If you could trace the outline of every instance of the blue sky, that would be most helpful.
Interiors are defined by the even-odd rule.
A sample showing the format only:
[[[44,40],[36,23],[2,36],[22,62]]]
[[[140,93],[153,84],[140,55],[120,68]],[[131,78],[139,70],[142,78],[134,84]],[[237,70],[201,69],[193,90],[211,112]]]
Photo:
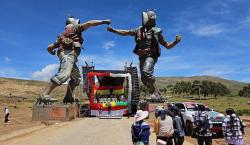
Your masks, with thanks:
[[[141,25],[141,12],[144,10],[154,8],[157,14],[157,23],[158,27],[162,28],[164,35],[168,41],[173,41],[176,34],[180,34],[183,38],[182,42],[177,46],[170,50],[165,50],[162,46],[162,54],[156,66],[155,76],[182,76],[211,75],[250,83],[250,45],[249,41],[250,35],[250,0],[191,0],[187,1],[181,0],[147,0],[104,0],[100,1],[74,0],[37,0],[33,1],[29,0],[1,0],[0,15],[1,20],[0,27],[0,77],[5,77],[44,80],[48,80],[56,71],[58,67],[58,57],[49,55],[46,50],[48,44],[54,41],[57,35],[62,32],[65,26],[65,20],[69,14],[79,17],[82,22],[93,19],[102,19],[111,18],[113,28],[132,29]],[[138,65],[138,59],[132,52],[135,44],[133,37],[124,37],[113,34],[106,31],[106,26],[104,25],[89,29],[83,33],[85,39],[84,44],[84,49],[79,58],[79,65],[81,66],[85,60],[89,62],[93,61],[97,69],[122,69],[124,63],[132,61]]]

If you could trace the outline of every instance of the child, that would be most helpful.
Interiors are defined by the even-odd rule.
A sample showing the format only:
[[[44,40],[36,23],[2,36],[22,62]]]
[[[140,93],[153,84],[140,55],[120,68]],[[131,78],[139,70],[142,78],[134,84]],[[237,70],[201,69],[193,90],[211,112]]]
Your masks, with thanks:
[[[148,117],[148,111],[137,110],[136,114],[134,118],[134,123],[131,128],[132,140],[134,145],[148,145],[149,143],[150,127],[144,120],[145,119]]]

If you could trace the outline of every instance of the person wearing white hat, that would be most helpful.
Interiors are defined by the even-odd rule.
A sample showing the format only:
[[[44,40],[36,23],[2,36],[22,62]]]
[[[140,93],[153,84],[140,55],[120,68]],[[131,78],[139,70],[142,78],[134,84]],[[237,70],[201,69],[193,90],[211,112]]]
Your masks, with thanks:
[[[145,111],[139,110],[136,113],[135,117],[134,115],[134,122],[131,128],[132,137],[132,141],[134,145],[148,145],[149,143],[150,128],[149,124],[144,121],[148,116],[149,115],[148,111]]]

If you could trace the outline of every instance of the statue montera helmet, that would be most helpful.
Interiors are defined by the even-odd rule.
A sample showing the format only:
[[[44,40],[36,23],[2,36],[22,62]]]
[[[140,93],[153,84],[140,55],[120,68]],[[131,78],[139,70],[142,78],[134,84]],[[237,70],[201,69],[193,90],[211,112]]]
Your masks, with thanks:
[[[156,24],[156,13],[154,11],[150,10],[151,11],[146,11],[142,12],[142,25],[145,26],[155,26]]]
[[[71,16],[67,18],[66,21],[66,25],[71,24],[80,24],[80,20],[75,18],[76,17]]]

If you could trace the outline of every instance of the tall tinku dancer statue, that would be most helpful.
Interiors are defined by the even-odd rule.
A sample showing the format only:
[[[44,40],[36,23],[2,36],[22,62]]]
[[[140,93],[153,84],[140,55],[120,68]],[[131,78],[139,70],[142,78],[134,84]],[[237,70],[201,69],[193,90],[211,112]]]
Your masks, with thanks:
[[[105,20],[91,20],[84,23],[80,23],[80,20],[72,16],[71,16],[67,18],[66,22],[66,26],[64,32],[60,34],[55,42],[49,45],[47,49],[50,54],[55,55],[57,48],[57,54],[59,58],[60,62],[60,66],[58,72],[51,78],[51,82],[42,94],[40,98],[50,98],[49,95],[52,91],[52,90],[58,86],[62,85],[64,83],[70,78],[69,84],[68,85],[66,94],[63,101],[65,103],[71,102],[70,103],[74,102],[74,98],[72,96],[73,90],[74,92],[75,87],[79,85],[81,78],[80,72],[76,64],[78,56],[80,55],[81,50],[83,43],[83,41],[82,32],[86,30],[91,27],[100,25],[105,24],[110,24],[111,22],[109,19]]]
[[[170,43],[165,40],[161,29],[156,26],[156,13],[153,11],[144,11],[146,12],[142,12],[142,24],[143,25],[138,28],[131,30],[125,30],[115,29],[111,27],[108,27],[108,31],[124,36],[134,36],[136,44],[135,48],[133,52],[139,56],[140,65],[141,79],[142,83],[149,88],[149,91],[151,95],[150,97],[153,98],[160,98],[161,94],[157,87],[155,83],[155,78],[153,75],[154,70],[154,66],[156,63],[160,54],[160,48],[159,44],[160,44],[166,48],[169,49],[173,47],[181,41],[181,37],[177,35],[176,36],[176,40]]]

